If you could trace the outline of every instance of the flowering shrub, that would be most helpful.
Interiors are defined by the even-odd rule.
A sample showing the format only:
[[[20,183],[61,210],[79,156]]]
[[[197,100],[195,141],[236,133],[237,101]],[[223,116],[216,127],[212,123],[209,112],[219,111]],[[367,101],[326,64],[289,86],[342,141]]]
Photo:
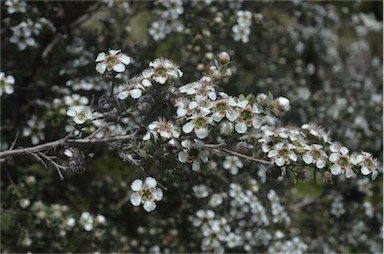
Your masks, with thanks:
[[[2,114],[1,142],[2,184],[1,252],[96,252],[240,252],[263,253],[346,252],[382,252],[382,140],[377,139],[382,129],[382,76],[381,41],[376,40],[382,32],[382,23],[364,8],[370,8],[369,3],[245,2],[180,1],[128,2],[114,1],[45,3],[8,0],[3,3],[2,31],[3,65],[0,73]]]

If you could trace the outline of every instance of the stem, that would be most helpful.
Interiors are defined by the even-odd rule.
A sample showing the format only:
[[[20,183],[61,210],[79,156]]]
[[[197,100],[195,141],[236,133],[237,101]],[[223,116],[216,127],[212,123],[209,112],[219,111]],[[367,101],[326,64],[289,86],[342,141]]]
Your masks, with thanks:
[[[61,139],[55,141],[49,142],[39,145],[26,148],[21,148],[10,150],[0,152],[0,159],[12,156],[22,156],[27,154],[31,154],[43,151],[52,148],[60,146],[70,146],[84,144],[106,144],[112,142],[123,141],[132,139],[135,137],[136,133],[126,135],[116,136],[106,139],[92,139],[88,138],[78,139],[71,139],[67,138]]]
[[[247,160],[254,161],[260,163],[269,165],[273,163],[270,162],[265,160],[259,159],[242,154],[226,148],[222,147],[224,144],[206,144],[205,147],[210,149],[222,152],[224,152],[231,155],[237,156],[243,158]]]

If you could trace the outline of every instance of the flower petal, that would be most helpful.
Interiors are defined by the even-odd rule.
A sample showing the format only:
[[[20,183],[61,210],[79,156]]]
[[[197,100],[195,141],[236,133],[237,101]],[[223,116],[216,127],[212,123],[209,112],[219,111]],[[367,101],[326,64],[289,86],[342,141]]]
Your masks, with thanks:
[[[145,181],[146,186],[149,188],[153,188],[157,186],[157,180],[156,182],[155,178],[151,177],[147,177]]]
[[[130,198],[130,202],[131,202],[133,206],[139,206],[141,203],[141,196],[137,193],[135,192],[131,194]]]
[[[152,201],[146,201],[143,206],[146,211],[149,212],[153,211],[156,207],[156,203]]]
[[[163,197],[163,191],[159,188],[157,188],[153,193],[153,197],[154,197],[156,201],[160,201]]]
[[[133,183],[132,181],[131,188],[134,191],[138,191],[142,190],[143,182],[141,179],[136,179]]]

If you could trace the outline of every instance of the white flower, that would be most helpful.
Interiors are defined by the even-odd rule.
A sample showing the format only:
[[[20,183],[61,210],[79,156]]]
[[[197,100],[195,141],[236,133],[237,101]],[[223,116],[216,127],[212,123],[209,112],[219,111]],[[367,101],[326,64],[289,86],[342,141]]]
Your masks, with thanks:
[[[25,13],[26,11],[26,6],[27,6],[26,2],[18,0],[7,0],[4,4],[8,6],[7,10],[9,14],[17,13],[18,12]]]
[[[236,175],[238,173],[238,169],[243,167],[243,163],[238,157],[234,156],[226,156],[226,160],[224,161],[223,166],[225,169],[230,170],[230,171],[232,175]]]
[[[198,227],[202,225],[203,224],[208,224],[209,221],[215,217],[215,213],[211,210],[199,210],[196,212],[196,216],[194,220],[193,221],[193,225],[196,227]]]
[[[155,81],[161,84],[163,84],[167,81],[169,77],[173,77],[175,78],[182,77],[183,74],[176,64],[172,63],[170,60],[162,58],[158,58],[149,64],[150,68],[143,71],[142,74],[145,78],[151,78]]]
[[[13,30],[13,34],[10,39],[10,43],[11,42],[18,45],[19,49],[22,50],[26,49],[27,46],[34,46],[36,45],[36,41],[31,37],[31,31],[27,30],[23,27],[13,27],[12,30]]]
[[[250,26],[252,21],[252,13],[249,11],[244,11],[240,10],[236,12],[237,17],[237,21],[239,25],[246,27]]]
[[[358,165],[361,167],[361,173],[364,175],[369,175],[371,172],[372,174],[372,180],[374,180],[378,175],[378,170],[377,159],[373,159],[372,154],[366,152],[362,152],[362,153],[356,156],[351,157],[351,160],[353,164]]]
[[[166,27],[164,22],[162,21],[152,22],[150,29],[149,27],[148,32],[152,37],[153,39],[157,41],[165,38],[166,34],[170,32],[170,30],[169,28],[167,32],[167,27]]]
[[[292,160],[293,161],[297,161],[297,156],[294,152],[293,149],[297,148],[294,145],[290,144],[284,145],[284,143],[277,143],[273,148],[273,150],[268,151],[268,157],[273,159],[275,164],[280,167],[286,164],[290,164]]]
[[[89,101],[87,97],[79,95],[80,94],[71,94],[73,95],[68,95],[64,97],[64,103],[68,106],[75,106],[84,105],[88,104]]]
[[[208,196],[209,194],[209,192],[207,186],[203,184],[199,185],[197,185],[193,186],[193,191],[196,197],[199,198],[204,198]]]
[[[321,169],[325,167],[326,163],[325,158],[326,160],[327,156],[323,150],[322,151],[323,146],[317,144],[313,144],[313,145],[305,147],[306,150],[308,150],[302,157],[304,162],[307,164],[315,164],[318,169]]]
[[[248,128],[248,127],[252,127],[256,129],[260,128],[262,124],[262,119],[258,114],[262,112],[258,105],[256,104],[255,103],[252,107],[247,100],[242,100],[244,101],[234,102],[230,102],[230,105],[236,105],[237,107],[238,116],[235,120],[235,129],[237,133],[242,134],[246,132]]]
[[[109,50],[109,54],[107,55],[103,52],[99,53],[95,61],[99,63],[96,66],[96,71],[102,74],[107,70],[109,72],[113,70],[116,72],[120,73],[125,71],[125,65],[128,65],[130,62],[130,57],[124,54],[120,53],[121,50]]]
[[[91,231],[93,228],[93,224],[94,220],[92,216],[89,212],[83,212],[81,215],[79,222],[84,228],[87,231]]]
[[[331,173],[334,175],[338,175],[342,173],[345,173],[346,177],[348,178],[352,177],[353,173],[351,161],[349,156],[349,152],[348,148],[344,147],[344,146],[339,149],[337,149],[334,145],[330,146],[331,154],[329,157],[329,161],[333,163],[334,163],[331,167]]]
[[[209,201],[209,205],[212,207],[216,207],[220,205],[221,203],[222,205],[223,200],[223,196],[221,194],[217,193],[216,193],[212,195],[210,200]]]
[[[273,101],[272,101],[271,105],[273,106],[273,109],[276,114],[279,114],[287,112],[290,108],[290,102],[287,98],[283,97],[278,97],[278,98]]]
[[[68,228],[72,228],[74,227],[76,223],[75,219],[71,217],[72,218],[69,218],[65,220],[65,224]]]
[[[19,204],[21,208],[25,208],[29,206],[30,204],[30,200],[28,199],[20,199]]]
[[[250,29],[249,26],[239,25],[241,24],[237,24],[232,27],[233,35],[234,40],[237,41],[241,40],[243,43],[247,43],[249,40]]]
[[[183,140],[181,143],[182,147],[184,147],[183,151],[178,152],[178,160],[183,163],[187,162],[192,163],[192,170],[197,172],[200,168],[200,161],[204,162],[205,164],[208,160],[208,152],[202,148],[204,148],[204,143],[196,139],[194,144],[189,140]]]
[[[163,197],[163,193],[161,189],[160,188],[156,188],[157,184],[157,182],[154,178],[150,177],[146,177],[144,184],[141,179],[137,179],[131,184],[131,188],[134,192],[131,194],[130,199],[131,203],[135,206],[140,206],[138,205],[143,204],[143,207],[148,213],[156,208],[156,203],[153,201],[160,201]]]
[[[97,215],[95,219],[96,225],[105,225],[106,221],[105,217],[102,215]]]
[[[93,117],[91,109],[89,106],[73,106],[69,108],[66,114],[71,117],[73,117],[73,119],[76,124],[82,124]]]
[[[157,139],[159,134],[162,138],[168,139],[173,137],[174,138],[178,138],[180,134],[179,132],[172,122],[168,121],[167,123],[164,118],[159,118],[159,120],[158,121],[154,121],[150,124],[148,126],[148,130],[147,134],[143,137],[143,140],[149,140],[152,133],[156,140]]]
[[[43,130],[45,127],[45,123],[42,121],[36,121],[35,119],[31,119],[27,121],[28,127],[25,127],[23,130],[23,135],[26,136],[31,136],[32,144],[35,145],[39,143],[39,141],[45,138],[45,134],[44,134]]]
[[[14,91],[13,85],[15,82],[15,80],[13,76],[11,75],[5,76],[5,74],[4,72],[0,72],[0,95],[1,97],[4,92],[7,94],[12,94]]]
[[[203,139],[207,137],[209,134],[209,125],[214,123],[213,122],[209,117],[202,116],[204,115],[200,114],[199,114],[192,117],[191,116],[192,120],[184,124],[182,127],[183,132],[187,134],[191,133],[193,129],[196,135],[199,139]]]

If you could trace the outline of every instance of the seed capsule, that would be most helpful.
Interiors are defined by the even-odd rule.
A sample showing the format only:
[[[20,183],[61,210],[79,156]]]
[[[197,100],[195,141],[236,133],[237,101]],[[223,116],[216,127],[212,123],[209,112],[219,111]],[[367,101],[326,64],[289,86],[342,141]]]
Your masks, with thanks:
[[[270,179],[277,180],[282,174],[282,173],[280,168],[274,165],[271,165],[267,167],[266,171],[266,175],[268,179]]]
[[[84,155],[79,149],[73,148],[72,150],[73,154],[70,158],[68,165],[69,169],[73,172],[79,174],[83,173],[86,169],[86,164]]]
[[[108,112],[112,111],[115,107],[115,104],[113,98],[105,94],[101,96],[98,101],[98,110],[102,112]]]

